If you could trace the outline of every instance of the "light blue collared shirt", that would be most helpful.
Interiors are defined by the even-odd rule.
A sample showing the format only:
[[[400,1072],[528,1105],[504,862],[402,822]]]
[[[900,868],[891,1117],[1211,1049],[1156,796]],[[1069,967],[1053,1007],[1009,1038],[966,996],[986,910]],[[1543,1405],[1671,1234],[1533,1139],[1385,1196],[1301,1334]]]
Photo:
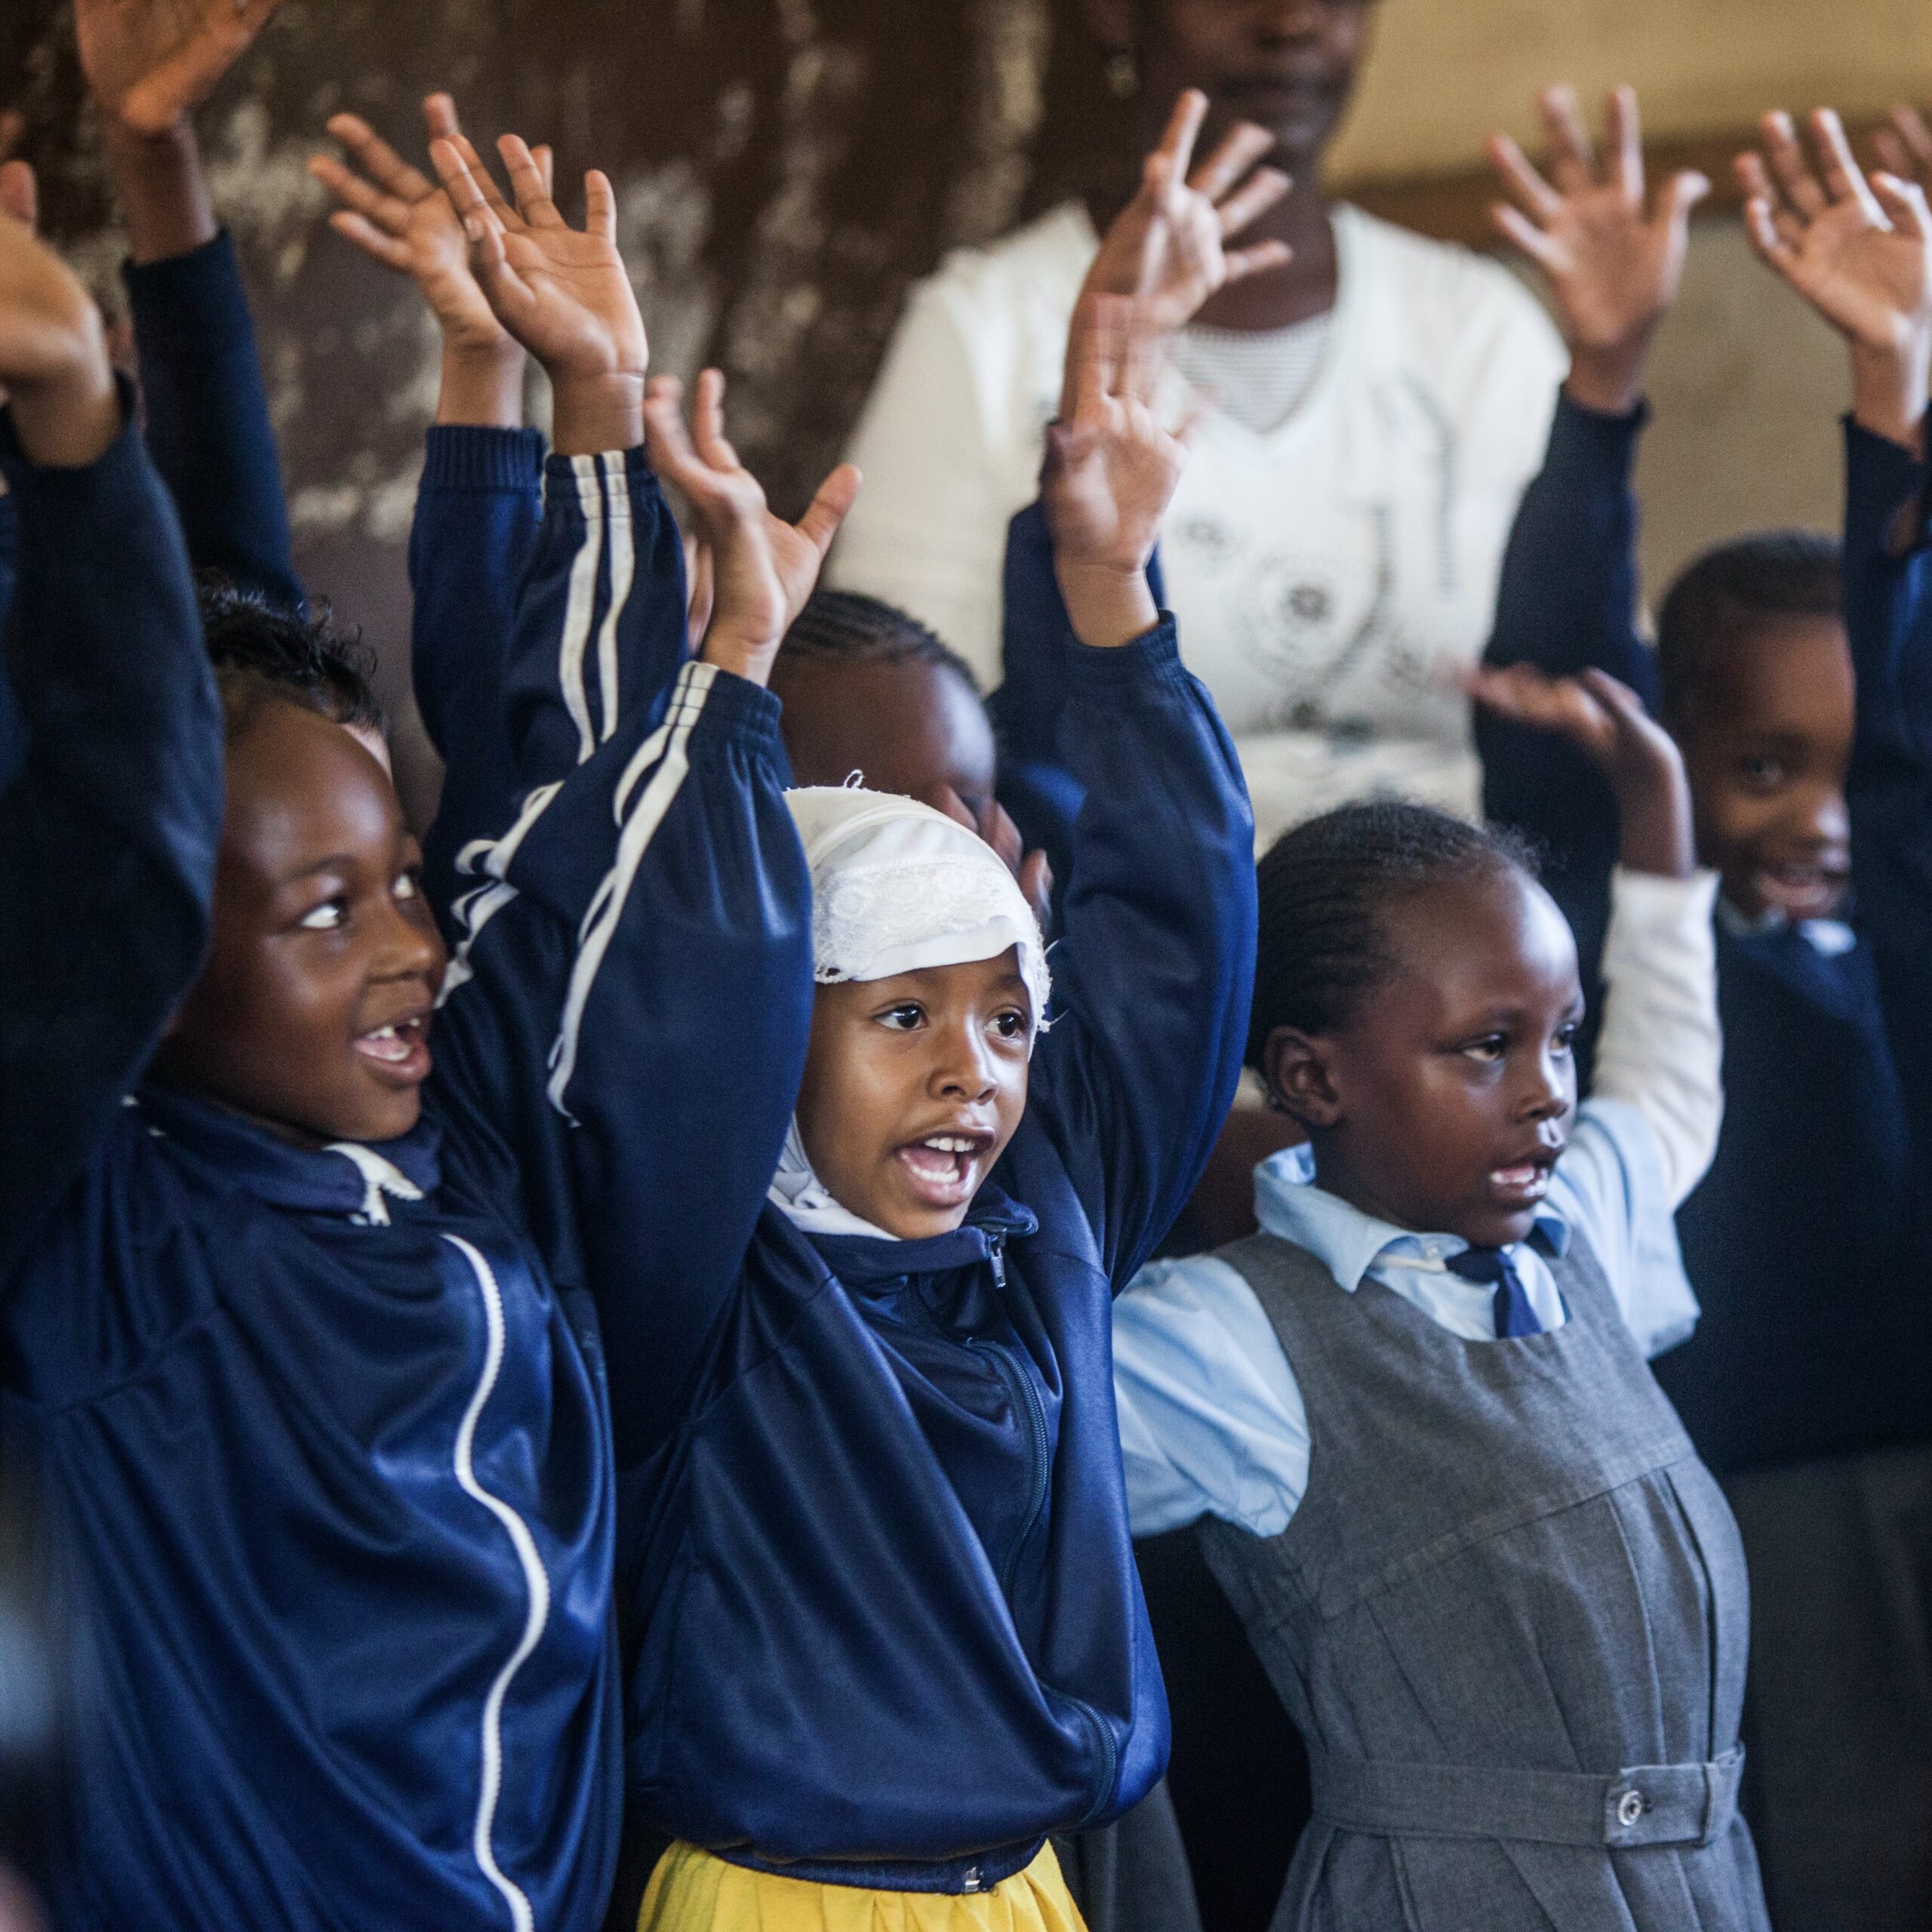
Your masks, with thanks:
[[[1310,1454],[1308,1415],[1294,1371],[1253,1289],[1228,1263],[1205,1255],[1151,1264],[1116,1303],[1114,1331],[1116,1389],[1133,1534],[1152,1535],[1213,1514],[1264,1537],[1284,1530],[1306,1490]],[[1654,1356],[1689,1336],[1699,1308],[1682,1266],[1656,1134],[1638,1108],[1619,1100],[1586,1103],[1536,1220],[1537,1231],[1559,1257],[1580,1232],[1601,1266],[1619,1309],[1647,1355]],[[1308,1149],[1297,1147],[1273,1157],[1256,1169],[1256,1208],[1263,1229],[1314,1254],[1350,1294],[1369,1275],[1465,1340],[1494,1340],[1492,1287],[1450,1273],[1444,1261],[1469,1244],[1454,1235],[1418,1234],[1377,1220],[1314,1184]],[[1550,1269],[1537,1245],[1525,1241],[1509,1250],[1541,1325],[1553,1330],[1567,1318]]]

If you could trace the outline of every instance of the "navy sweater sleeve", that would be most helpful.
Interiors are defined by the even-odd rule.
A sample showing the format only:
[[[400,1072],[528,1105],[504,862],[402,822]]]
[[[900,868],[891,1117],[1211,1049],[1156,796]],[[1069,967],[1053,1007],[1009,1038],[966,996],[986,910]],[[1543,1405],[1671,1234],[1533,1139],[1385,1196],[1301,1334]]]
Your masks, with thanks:
[[[82,1170],[198,968],[208,933],[214,869],[223,813],[222,724],[177,520],[137,433],[129,428],[96,464],[82,469],[41,469],[20,460],[10,422],[0,429],[0,456],[20,517],[20,570],[10,637],[9,669],[26,737],[24,759],[0,801],[0,1281],[10,1277],[48,1211]]]
[[[1035,1052],[1028,1110],[1049,1132],[1100,1240],[1102,1261],[1118,1291],[1169,1228],[1194,1187],[1235,1096],[1249,1022],[1257,927],[1252,817],[1234,749],[1204,688],[1180,666],[1172,617],[1124,648],[1092,649],[1075,639],[1050,571],[1045,580],[1060,618],[1063,691],[1057,761],[1080,790],[1063,909],[1063,937],[1051,953],[1056,1017]]]
[[[446,771],[437,817],[426,844],[426,872],[432,905],[445,917],[454,893],[456,856],[470,840],[500,831],[510,820],[518,795],[505,712],[505,682],[518,589],[534,550],[543,513],[543,438],[534,430],[435,425],[429,429],[408,555],[413,599],[412,671],[420,712]]]
[[[1599,668],[1632,686],[1654,710],[1657,700],[1656,657],[1637,632],[1637,508],[1630,476],[1647,411],[1641,406],[1623,417],[1602,415],[1559,398],[1543,468],[1523,496],[1504,556],[1494,631],[1483,661],[1494,667],[1529,663],[1555,677]],[[1500,721],[1478,708],[1475,735],[1483,764],[1485,815],[1528,835],[1546,856],[1546,882],[1575,928],[1586,983],[1593,983],[1607,921],[1609,879],[1620,847],[1619,815],[1608,785],[1580,752],[1557,739]]]
[[[1045,849],[1057,880],[1064,884],[1072,863],[1072,830],[1081,804],[1081,786],[1059,751],[1061,719],[1069,697],[1077,642],[1068,630],[1054,574],[1051,542],[1038,503],[1017,513],[1009,525],[1003,571],[1004,681],[988,703],[1000,748],[998,793],[1028,847]],[[1165,604],[1158,553],[1149,562],[1148,577],[1156,605]]]
[[[285,607],[300,608],[305,592],[294,572],[280,469],[251,315],[231,237],[225,231],[202,247],[183,254],[123,270],[135,336],[149,450],[174,498],[194,566],[216,570]]]
[[[1848,422],[1844,593],[1857,686],[1857,732],[1847,788],[1859,924],[1872,949],[1886,1029],[1905,1097],[1920,1201],[1932,1201],[1932,523],[1927,523],[1927,468],[1906,451]],[[1902,514],[1910,519],[1902,549],[1893,543]]]
[[[801,1079],[812,1000],[809,879],[787,806],[775,699],[757,687],[685,657],[682,550],[641,451],[577,467],[552,458],[543,521],[518,600],[509,656],[514,739],[561,771],[530,789],[508,830],[466,851],[455,989],[438,1025],[455,1031],[438,1062],[504,1124],[521,1166],[532,1219],[562,1278],[583,1281],[597,1296],[610,1370],[620,1463],[634,1464],[677,1419],[677,1395],[740,1275]],[[577,709],[560,694],[578,676],[595,740],[583,757]],[[574,636],[586,663],[559,673],[560,645]],[[598,646],[607,605],[619,613],[607,654]],[[465,1002],[481,1002],[486,1014],[465,1020]],[[591,586],[616,585],[589,609]]]

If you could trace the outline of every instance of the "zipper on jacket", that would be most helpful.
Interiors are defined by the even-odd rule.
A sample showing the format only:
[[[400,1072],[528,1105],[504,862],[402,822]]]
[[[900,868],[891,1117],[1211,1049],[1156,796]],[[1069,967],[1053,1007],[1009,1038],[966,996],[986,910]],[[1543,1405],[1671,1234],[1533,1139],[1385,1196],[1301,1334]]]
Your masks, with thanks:
[[[1043,1404],[1025,1364],[1014,1359],[1004,1345],[978,1338],[968,1338],[971,1346],[984,1352],[1007,1384],[1026,1435],[1031,1462],[1031,1481],[1027,1506],[1020,1528],[1009,1549],[999,1576],[1002,1592],[1011,1601],[1014,1578],[1022,1549],[1038,1523],[1046,1500],[1048,1482],[1047,1429]],[[1006,1286],[1003,1234],[994,1234],[989,1238],[989,1257],[996,1287],[1003,1292]]]

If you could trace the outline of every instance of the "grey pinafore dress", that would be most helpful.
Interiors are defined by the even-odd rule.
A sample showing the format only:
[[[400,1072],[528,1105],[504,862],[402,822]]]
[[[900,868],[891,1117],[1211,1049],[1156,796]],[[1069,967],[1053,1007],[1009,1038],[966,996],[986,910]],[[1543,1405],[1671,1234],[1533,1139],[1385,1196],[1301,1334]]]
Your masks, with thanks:
[[[1752,1843],[1737,1809],[1749,1607],[1742,1550],[1730,1511],[1654,1380],[1581,1238],[1549,1263],[1569,1315],[1557,1331],[1511,1341],[1466,1342],[1371,1278],[1347,1294],[1312,1255],[1265,1233],[1220,1251],[1254,1287],[1292,1365],[1307,1407],[1312,1453],[1306,1495],[1282,1534],[1260,1538],[1217,1519],[1202,1524],[1204,1551],[1310,1751],[1315,1802],[1274,1921],[1275,1932],[1763,1932],[1768,1924]]]

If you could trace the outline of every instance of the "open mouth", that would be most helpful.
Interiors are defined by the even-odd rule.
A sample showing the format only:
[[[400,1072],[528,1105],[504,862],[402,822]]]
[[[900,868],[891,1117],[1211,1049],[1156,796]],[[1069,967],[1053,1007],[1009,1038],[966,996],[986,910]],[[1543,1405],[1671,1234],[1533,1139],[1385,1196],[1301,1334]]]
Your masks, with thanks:
[[[1843,867],[1804,863],[1760,866],[1752,874],[1752,882],[1761,903],[1778,909],[1794,921],[1829,918],[1838,908],[1846,892],[1849,875]]]
[[[937,1133],[899,1147],[896,1156],[916,1195],[926,1204],[937,1208],[951,1208],[969,1201],[977,1187],[984,1159],[993,1143],[992,1135],[977,1132]]]
[[[398,1019],[357,1037],[353,1043],[355,1051],[371,1064],[386,1080],[401,1085],[415,1084],[427,1077],[432,1063],[426,1041],[429,1015],[426,1012]]]
[[[1490,1194],[1497,1205],[1510,1211],[1520,1211],[1534,1207],[1546,1196],[1560,1149],[1543,1150],[1491,1171],[1487,1177]]]

